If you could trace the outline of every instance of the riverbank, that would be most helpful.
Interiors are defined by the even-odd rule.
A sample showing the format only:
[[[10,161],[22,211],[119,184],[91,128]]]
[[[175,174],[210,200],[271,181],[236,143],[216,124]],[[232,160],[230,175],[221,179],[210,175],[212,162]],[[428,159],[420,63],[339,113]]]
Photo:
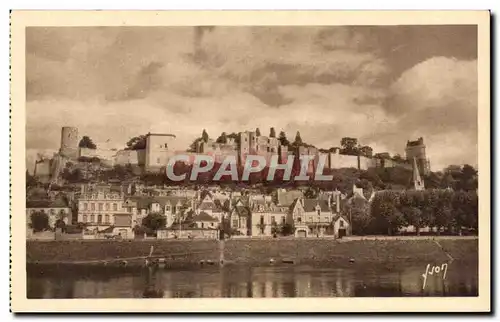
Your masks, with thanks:
[[[369,264],[400,265],[411,262],[438,264],[452,260],[477,266],[478,259],[478,240],[474,238],[443,238],[421,237],[423,238],[346,239],[342,240],[317,239],[237,239],[224,241],[223,253],[225,265],[261,265],[278,264],[283,262],[297,264],[333,264],[341,266],[354,263]],[[220,259],[220,242],[213,240],[134,240],[130,241],[98,240],[90,241],[75,240],[71,241],[27,241],[27,263],[38,265],[93,265],[124,264],[121,260],[127,261],[126,265],[144,265],[144,257],[149,256],[151,249],[154,257],[166,257],[166,266],[191,266],[203,263],[218,264]]]

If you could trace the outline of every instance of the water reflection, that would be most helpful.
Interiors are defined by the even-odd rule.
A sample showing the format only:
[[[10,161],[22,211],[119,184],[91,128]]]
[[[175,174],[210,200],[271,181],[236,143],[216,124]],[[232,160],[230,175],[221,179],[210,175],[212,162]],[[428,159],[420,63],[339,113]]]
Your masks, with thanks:
[[[437,276],[429,276],[424,290],[421,275],[425,268],[420,265],[398,270],[360,267],[342,268],[325,268],[298,266],[272,267],[216,267],[179,271],[148,268],[128,271],[70,272],[28,272],[28,298],[181,298],[204,297],[243,297],[266,298],[289,297],[377,297],[400,296],[477,296],[477,268],[464,271],[450,269],[445,280]]]

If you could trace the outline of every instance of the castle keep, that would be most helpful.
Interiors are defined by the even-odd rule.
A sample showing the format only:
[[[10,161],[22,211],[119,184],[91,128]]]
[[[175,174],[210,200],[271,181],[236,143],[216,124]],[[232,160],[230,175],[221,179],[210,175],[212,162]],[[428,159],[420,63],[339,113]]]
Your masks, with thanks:
[[[426,147],[422,136],[415,141],[408,141],[405,149],[406,153],[406,160],[416,160],[416,164],[418,167],[419,173],[424,175],[428,175],[430,171],[430,160],[426,156]]]

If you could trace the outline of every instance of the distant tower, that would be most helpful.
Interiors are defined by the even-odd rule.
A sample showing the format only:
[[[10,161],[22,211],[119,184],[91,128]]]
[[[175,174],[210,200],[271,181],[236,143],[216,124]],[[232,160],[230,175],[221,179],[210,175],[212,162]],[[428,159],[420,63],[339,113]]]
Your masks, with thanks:
[[[419,173],[423,175],[428,175],[430,171],[430,163],[426,156],[426,147],[424,141],[422,137],[415,141],[408,141],[405,149],[406,155],[406,160],[412,163],[415,158],[418,166]]]
[[[413,181],[415,190],[420,191],[425,190],[424,182],[421,177],[419,171],[419,167],[418,167],[416,158],[414,158],[413,161]]]
[[[60,154],[67,157],[72,158],[78,158],[78,129],[75,127],[63,127],[61,133],[61,137]]]

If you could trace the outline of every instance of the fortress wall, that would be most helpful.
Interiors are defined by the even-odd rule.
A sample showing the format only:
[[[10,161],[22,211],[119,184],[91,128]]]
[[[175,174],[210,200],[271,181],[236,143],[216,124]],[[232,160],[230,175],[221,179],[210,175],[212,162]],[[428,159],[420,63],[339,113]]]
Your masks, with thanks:
[[[50,176],[51,172],[51,161],[49,160],[45,160],[41,162],[35,164],[35,174],[37,177],[41,177]]]
[[[376,162],[373,158],[363,157],[364,156],[360,157],[360,169],[363,170],[367,170],[370,168],[376,167]]]
[[[358,168],[358,157],[356,156],[337,154],[339,153],[330,153],[330,168],[332,169],[347,168]]]
[[[79,151],[79,156],[82,157],[86,157],[90,158],[95,157],[106,160],[110,160],[114,159],[114,158],[117,153],[118,152],[114,150],[102,149],[98,149],[80,148]]]

